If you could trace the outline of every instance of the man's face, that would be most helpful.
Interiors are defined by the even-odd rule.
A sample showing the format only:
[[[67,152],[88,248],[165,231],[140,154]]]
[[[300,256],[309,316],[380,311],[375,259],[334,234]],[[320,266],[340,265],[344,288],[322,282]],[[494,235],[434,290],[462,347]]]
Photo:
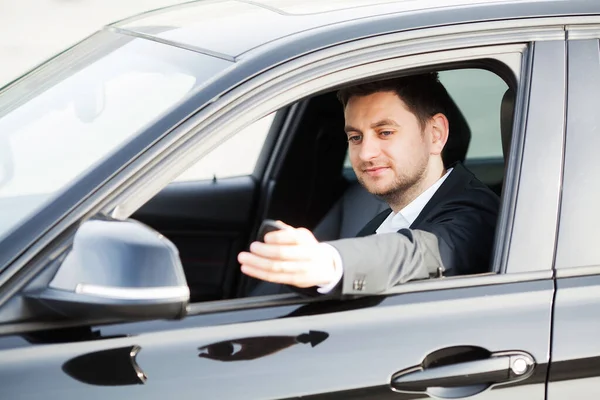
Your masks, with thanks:
[[[416,116],[408,110],[404,102],[393,92],[379,92],[366,96],[355,96],[350,98],[345,109],[345,122],[349,145],[349,158],[359,181],[368,191],[385,199],[394,197],[419,183],[428,167],[430,152],[430,142],[427,129],[423,130]]]

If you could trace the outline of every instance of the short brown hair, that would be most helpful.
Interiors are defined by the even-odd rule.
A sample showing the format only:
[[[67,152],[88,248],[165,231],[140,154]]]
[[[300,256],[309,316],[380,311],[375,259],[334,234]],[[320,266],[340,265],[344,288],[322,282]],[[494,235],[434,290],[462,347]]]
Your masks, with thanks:
[[[337,97],[345,108],[350,98],[357,96],[366,96],[380,92],[394,92],[405,103],[408,108],[417,118],[422,128],[424,128],[429,120],[435,115],[439,113],[447,115],[448,109],[449,94],[439,80],[437,72],[428,73],[365,83],[341,89],[337,93]]]

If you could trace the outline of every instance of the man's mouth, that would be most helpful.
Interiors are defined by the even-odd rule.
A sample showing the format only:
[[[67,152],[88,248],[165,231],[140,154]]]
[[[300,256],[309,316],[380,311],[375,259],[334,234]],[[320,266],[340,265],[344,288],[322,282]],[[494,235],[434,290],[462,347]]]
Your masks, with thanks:
[[[383,173],[389,169],[389,167],[384,166],[380,166],[378,167],[372,167],[364,169],[363,171],[367,174],[371,176],[377,176]]]

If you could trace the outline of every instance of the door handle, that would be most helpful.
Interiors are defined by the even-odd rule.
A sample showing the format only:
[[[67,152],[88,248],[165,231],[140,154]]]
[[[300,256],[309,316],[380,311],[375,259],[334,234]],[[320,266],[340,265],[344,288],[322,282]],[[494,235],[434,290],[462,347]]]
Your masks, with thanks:
[[[511,352],[491,353],[489,358],[457,363],[436,367],[426,368],[421,365],[401,371],[393,375],[391,381],[391,386],[394,391],[408,393],[426,393],[445,398],[453,398],[470,396],[484,390],[493,385],[525,379],[531,375],[535,366],[535,362],[532,356],[524,352],[515,351]]]

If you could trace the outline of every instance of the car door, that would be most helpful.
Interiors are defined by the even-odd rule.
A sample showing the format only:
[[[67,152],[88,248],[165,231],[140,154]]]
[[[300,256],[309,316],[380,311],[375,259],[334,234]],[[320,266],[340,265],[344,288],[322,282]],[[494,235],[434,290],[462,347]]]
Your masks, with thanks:
[[[568,398],[595,399],[600,395],[600,371],[599,367],[600,345],[598,338],[600,331],[600,293],[598,289],[600,282],[600,255],[597,242],[600,193],[598,189],[597,177],[600,172],[600,164],[597,153],[600,135],[598,114],[600,82],[600,60],[599,47],[600,27],[596,25],[581,27],[573,25],[568,28],[568,109],[563,189],[556,259],[556,296],[554,308],[552,347],[548,394],[548,400]]]
[[[551,305],[554,293],[552,273],[558,203],[564,116],[565,45],[563,40],[550,40],[524,45],[515,131],[498,237],[496,272],[477,276],[448,278],[411,283],[392,289],[384,295],[347,300],[302,299],[286,295],[193,304],[188,307],[186,318],[176,321],[127,322],[96,325],[61,321],[36,321],[7,330],[0,340],[1,398],[70,398],[103,399],[110,397],[137,399],[189,398],[266,399],[308,398],[313,399],[405,399],[420,398],[545,399],[550,339]],[[533,225],[539,230],[535,244],[527,240]],[[460,54],[472,60],[478,49],[470,47]],[[372,70],[373,64],[358,65],[356,73]],[[541,153],[549,157],[543,166],[538,162]],[[424,60],[444,58],[444,51]],[[491,57],[489,47],[480,48],[487,58]],[[546,201],[531,207],[541,195]]]

